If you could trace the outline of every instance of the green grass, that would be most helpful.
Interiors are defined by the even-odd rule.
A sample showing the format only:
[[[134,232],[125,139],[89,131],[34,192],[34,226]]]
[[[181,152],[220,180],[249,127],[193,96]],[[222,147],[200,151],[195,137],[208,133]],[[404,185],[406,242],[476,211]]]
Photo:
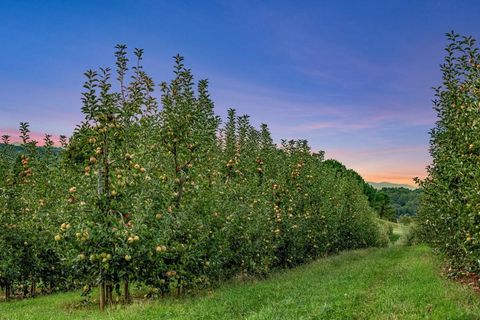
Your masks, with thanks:
[[[200,296],[180,299],[167,299],[149,302],[137,303],[101,313],[93,306],[81,309],[76,309],[71,306],[81,300],[78,293],[59,294],[20,301],[0,303],[0,319],[265,319],[480,319],[480,297],[469,288],[443,278],[440,273],[440,263],[427,247],[421,246],[405,247],[401,245],[387,248],[377,248],[347,252],[317,261],[295,269],[276,273],[266,280],[243,283],[229,283],[212,292]]]
[[[392,245],[403,244],[406,242],[406,236],[407,238],[409,231],[410,233],[411,226],[393,222],[391,221],[381,219],[377,219],[381,225],[385,226],[386,227],[391,227],[393,231],[393,235],[390,236],[390,240],[392,244]]]

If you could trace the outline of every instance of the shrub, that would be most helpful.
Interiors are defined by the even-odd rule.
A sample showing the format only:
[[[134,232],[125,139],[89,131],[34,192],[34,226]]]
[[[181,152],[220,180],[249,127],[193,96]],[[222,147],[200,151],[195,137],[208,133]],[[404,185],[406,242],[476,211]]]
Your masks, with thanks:
[[[409,225],[413,222],[413,218],[409,216],[403,215],[398,219],[398,222],[405,225]]]

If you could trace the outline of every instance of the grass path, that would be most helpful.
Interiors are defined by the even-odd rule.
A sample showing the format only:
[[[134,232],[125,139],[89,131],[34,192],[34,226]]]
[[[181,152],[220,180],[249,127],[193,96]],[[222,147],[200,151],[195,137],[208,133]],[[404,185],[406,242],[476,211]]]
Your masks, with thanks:
[[[147,303],[138,303],[127,307],[100,313],[93,307],[89,309],[74,309],[68,306],[80,300],[78,293],[61,294],[27,300],[5,303],[0,303],[0,319],[264,319],[480,319],[480,297],[469,288],[443,278],[439,273],[439,262],[427,247],[422,246],[404,247],[399,245],[388,248],[360,250],[342,253],[295,269],[276,273],[267,280],[246,283],[228,284],[212,292],[198,297],[179,299],[169,299]]]

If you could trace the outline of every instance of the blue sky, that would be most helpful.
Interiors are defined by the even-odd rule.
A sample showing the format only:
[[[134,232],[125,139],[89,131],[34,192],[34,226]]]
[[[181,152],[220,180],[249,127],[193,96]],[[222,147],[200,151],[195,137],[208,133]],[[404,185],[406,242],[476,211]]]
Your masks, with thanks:
[[[241,114],[249,114],[254,123],[268,123],[277,142],[281,138],[307,138],[314,150],[325,150],[328,157],[334,157],[356,170],[368,180],[412,183],[411,177],[424,175],[428,161],[428,131],[434,126],[435,116],[432,110],[433,86],[440,85],[441,77],[438,66],[443,59],[444,33],[453,29],[459,33],[480,36],[480,2],[474,1],[177,1],[17,1],[2,0],[0,4],[0,38],[2,42],[0,53],[0,134],[13,132],[20,121],[29,121],[35,133],[71,134],[75,125],[82,119],[80,112],[80,93],[85,69],[113,65],[113,46],[118,43],[145,49],[145,68],[157,82],[171,78],[172,55],[179,53],[186,57],[186,64],[192,68],[197,79],[208,78],[218,114],[225,115],[227,108],[234,107]]]

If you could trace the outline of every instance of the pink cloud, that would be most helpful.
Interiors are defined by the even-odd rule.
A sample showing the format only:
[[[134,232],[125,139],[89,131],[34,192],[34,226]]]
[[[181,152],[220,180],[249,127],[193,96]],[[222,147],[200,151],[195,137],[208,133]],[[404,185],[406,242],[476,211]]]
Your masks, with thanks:
[[[372,157],[382,155],[392,155],[412,153],[425,153],[428,151],[422,146],[411,146],[407,147],[402,147],[380,148],[352,149],[339,148],[333,149],[329,149],[326,153],[334,158],[354,158],[356,159],[368,157]]]
[[[375,182],[382,182],[386,181],[390,182],[414,185],[413,177],[425,178],[426,174],[426,165],[430,160],[427,149],[421,146],[413,146],[411,147],[371,148],[357,149],[330,149],[326,151],[327,158],[332,158],[337,159],[343,163],[348,167],[353,169],[359,173],[365,180]]]
[[[7,135],[11,136],[10,137],[10,143],[20,143],[22,142],[19,131],[14,129],[0,129],[0,136]],[[30,140],[32,140],[37,141],[39,146],[43,146],[44,144],[45,133],[34,132],[30,132]],[[56,146],[60,146],[60,135],[51,135],[51,138]]]

